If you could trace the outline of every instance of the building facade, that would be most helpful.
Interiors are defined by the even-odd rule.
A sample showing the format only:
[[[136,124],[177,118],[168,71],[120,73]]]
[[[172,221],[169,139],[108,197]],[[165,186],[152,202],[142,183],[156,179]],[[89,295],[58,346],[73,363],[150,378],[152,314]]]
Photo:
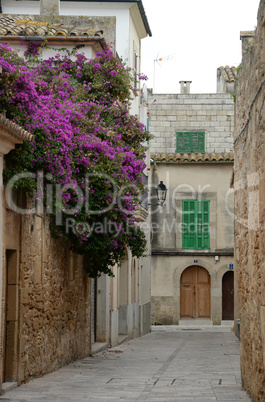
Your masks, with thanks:
[[[255,31],[241,32],[242,50],[242,58],[241,67],[238,78],[238,84],[236,92],[235,137],[235,178],[234,182],[235,198],[235,246],[236,276],[236,318],[240,319],[240,338],[241,368],[243,384],[254,401],[264,401],[265,397],[265,283],[264,275],[265,269],[265,168],[264,164],[265,150],[265,63],[265,1],[261,0],[259,6],[257,27]]]
[[[2,13],[7,14],[34,15],[34,18],[41,21],[43,16],[49,16],[53,23],[62,23],[62,15],[64,24],[74,25],[87,23],[87,25],[97,31],[103,29],[102,24],[96,22],[98,18],[99,22],[103,18],[110,19],[110,23],[104,25],[104,35],[106,42],[112,46],[122,60],[137,73],[141,73],[141,40],[148,36],[152,36],[151,30],[149,24],[143,5],[142,0],[129,1],[127,0],[116,2],[112,0],[95,1],[87,0],[78,2],[74,1],[56,0],[21,0],[19,3],[15,0],[2,0]],[[146,115],[141,115],[140,102],[140,96],[136,94],[133,97],[131,107],[131,113],[138,116],[142,123],[146,124]],[[140,85],[135,80],[135,88],[140,91]]]
[[[177,95],[173,94],[163,95],[156,94],[151,97],[149,111],[149,128],[154,137],[151,143],[151,155],[152,165],[151,182],[153,191],[160,181],[164,182],[168,190],[165,205],[152,207],[152,322],[158,324],[179,324],[182,320],[203,319],[212,324],[221,324],[221,320],[233,320],[233,239],[234,235],[233,214],[233,192],[230,188],[233,165],[233,144],[234,104],[229,93],[209,94],[190,94],[190,82],[181,82],[181,93]],[[151,196],[151,203],[155,201]]]
[[[113,268],[114,278],[103,275],[96,280],[88,278],[83,268],[83,258],[72,254],[66,245],[59,241],[51,238],[49,230],[49,218],[43,213],[17,214],[7,203],[4,216],[5,227],[3,252],[4,260],[0,278],[3,301],[2,314],[0,318],[1,328],[0,348],[1,352],[1,381],[4,390],[18,383],[54,370],[78,358],[85,357],[90,353],[110,345],[116,345],[124,340],[138,336],[150,331],[151,292],[150,287],[150,258],[135,259],[129,249],[121,265]],[[114,51],[116,44],[116,15],[91,17],[89,12],[83,13],[82,17],[70,12],[65,16],[59,15],[60,1],[34,2],[22,1],[18,2],[2,2],[3,13],[0,19],[1,43],[8,43],[22,55],[27,46],[20,41],[47,41],[48,47],[43,50],[42,58],[54,56],[57,48],[65,47],[71,49],[74,43],[84,45],[83,51],[88,58],[93,58],[104,43],[114,43]],[[142,15],[137,7],[135,21],[128,5],[126,10],[131,19],[130,26],[127,30],[133,43],[139,43],[143,33],[139,34],[144,24]],[[140,102],[140,96],[135,96],[136,110],[145,121],[146,109]],[[149,217],[146,210],[140,206],[137,212],[137,220],[140,225]],[[147,240],[150,248],[150,237],[147,232]],[[132,20],[134,25],[134,31],[131,25]]]

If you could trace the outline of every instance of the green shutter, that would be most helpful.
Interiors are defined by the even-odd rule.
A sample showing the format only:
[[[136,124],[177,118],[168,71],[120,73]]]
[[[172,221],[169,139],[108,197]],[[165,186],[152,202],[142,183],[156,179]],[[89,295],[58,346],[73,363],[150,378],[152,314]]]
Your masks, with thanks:
[[[189,211],[190,207],[189,205],[189,201],[183,201],[182,204],[182,209],[183,213],[182,218],[182,238],[183,248],[187,249],[188,247],[189,249],[189,230],[190,216]]]
[[[184,133],[184,141],[183,152],[190,152],[191,145],[190,142],[190,133]]]
[[[209,201],[193,200],[186,200],[182,202],[182,221],[183,225],[182,232],[182,248],[185,249],[199,249],[197,250],[209,249],[210,244],[209,221]]]
[[[184,132],[177,132],[177,152],[183,153],[186,152],[190,152],[190,133]]]
[[[201,153],[205,152],[205,133],[203,132],[198,132],[197,135],[197,152],[201,152]]]
[[[204,200],[203,202],[202,200],[202,226],[203,224],[202,231],[202,248],[205,249],[209,249],[210,247],[210,227],[209,229],[210,221],[210,204],[208,200]]]
[[[176,135],[176,151],[181,153],[196,152],[194,153],[201,152],[205,152],[205,133],[203,132],[177,132]]]
[[[177,132],[177,152],[183,152],[184,146],[184,133],[179,132],[178,134]]]
[[[203,246],[202,232],[203,224],[202,226],[203,221],[202,212],[202,201],[197,201],[197,248],[202,250]]]
[[[197,132],[193,132],[192,134],[191,132],[191,152],[197,152],[198,144],[198,134]]]

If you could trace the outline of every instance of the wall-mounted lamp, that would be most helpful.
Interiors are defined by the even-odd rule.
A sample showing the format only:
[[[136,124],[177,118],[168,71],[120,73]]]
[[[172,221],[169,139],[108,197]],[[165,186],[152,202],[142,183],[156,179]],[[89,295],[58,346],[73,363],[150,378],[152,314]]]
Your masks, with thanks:
[[[157,205],[163,206],[164,202],[165,202],[167,193],[167,189],[163,181],[160,181],[160,183],[155,190],[157,195],[158,203],[153,203],[147,204],[153,206],[159,206]]]

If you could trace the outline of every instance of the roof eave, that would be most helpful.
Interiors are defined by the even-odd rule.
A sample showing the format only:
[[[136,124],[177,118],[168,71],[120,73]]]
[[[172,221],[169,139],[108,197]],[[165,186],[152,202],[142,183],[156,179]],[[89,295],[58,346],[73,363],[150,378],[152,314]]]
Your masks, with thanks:
[[[99,2],[103,3],[104,2],[109,3],[113,2],[122,3],[137,3],[139,8],[140,13],[145,27],[147,33],[151,38],[152,34],[147,17],[143,6],[142,0],[102,0]],[[84,2],[93,2],[97,3],[99,1],[93,0],[79,0],[77,1]],[[60,0],[63,1],[72,1],[74,2],[76,0]]]
[[[67,37],[61,36],[50,36],[46,37],[38,36],[10,36],[0,35],[0,41],[12,41],[12,42],[24,40],[22,41],[44,41],[48,40],[50,42],[62,41],[71,43],[76,42],[88,43],[99,42],[103,48],[106,44],[105,39],[102,37],[73,37],[65,36]]]

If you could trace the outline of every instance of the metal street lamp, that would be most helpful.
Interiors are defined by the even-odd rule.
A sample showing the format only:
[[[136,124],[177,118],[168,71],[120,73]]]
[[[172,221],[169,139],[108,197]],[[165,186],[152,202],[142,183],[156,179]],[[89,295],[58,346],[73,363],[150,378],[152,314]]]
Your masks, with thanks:
[[[162,182],[164,181],[160,181],[160,183],[157,187],[155,191],[156,191],[158,202],[157,204],[152,204],[154,203],[147,204],[152,206],[156,206],[158,205],[163,206],[164,203],[166,199],[167,191],[166,185]]]

